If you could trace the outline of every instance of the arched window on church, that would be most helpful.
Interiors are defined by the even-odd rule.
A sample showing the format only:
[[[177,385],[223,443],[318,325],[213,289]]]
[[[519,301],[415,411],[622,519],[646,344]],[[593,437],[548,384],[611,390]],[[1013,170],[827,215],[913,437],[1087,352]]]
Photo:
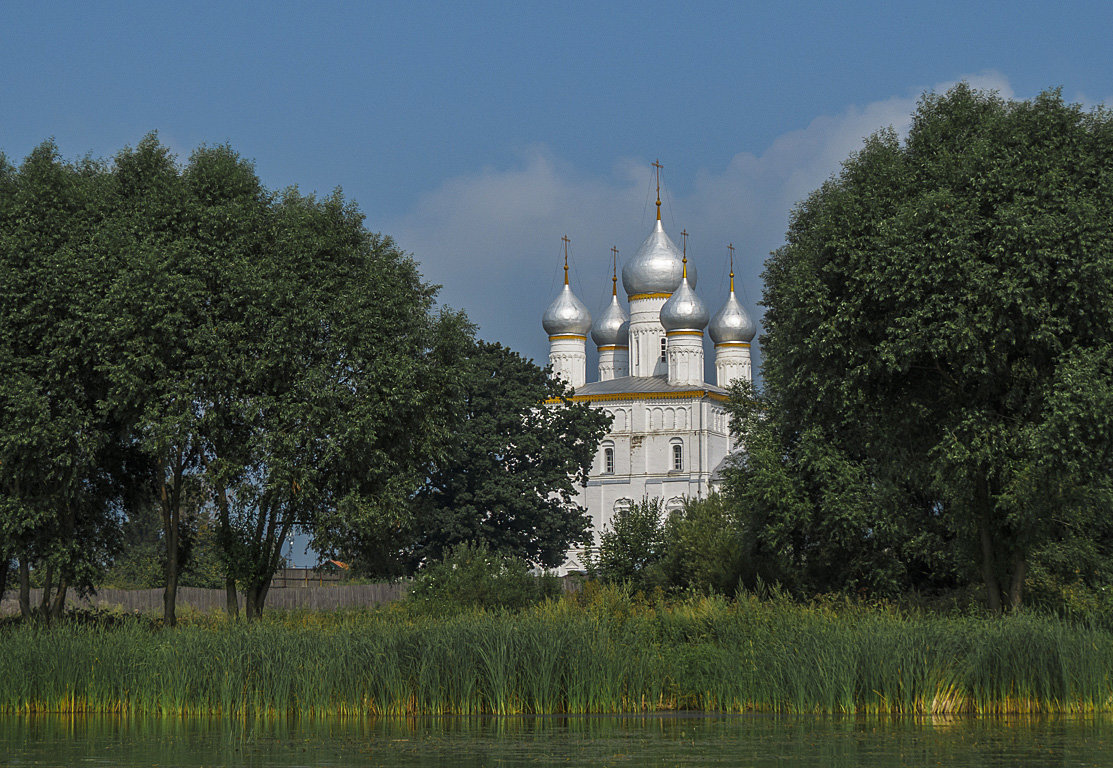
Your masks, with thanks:
[[[661,361],[665,361],[667,356],[667,338],[661,338],[661,353],[660,357]]]
[[[614,474],[615,470],[614,457],[614,449],[612,445],[606,445],[603,450],[603,474]]]
[[[683,458],[683,444],[678,440],[674,440],[671,445],[671,471],[682,471],[684,467]]]

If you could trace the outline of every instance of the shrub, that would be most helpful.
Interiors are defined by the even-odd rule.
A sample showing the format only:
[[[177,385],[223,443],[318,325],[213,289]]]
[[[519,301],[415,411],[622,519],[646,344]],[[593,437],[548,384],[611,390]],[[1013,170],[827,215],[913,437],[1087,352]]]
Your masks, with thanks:
[[[671,513],[665,522],[663,534],[663,552],[661,567],[671,586],[703,592],[713,592],[733,596],[744,574],[746,565],[746,543],[741,523],[733,508],[717,493],[705,499],[688,499],[683,507]]]
[[[464,543],[451,550],[442,560],[429,563],[420,570],[406,599],[410,606],[441,611],[452,611],[465,608],[506,609],[520,609],[562,594],[562,585],[557,577],[547,573],[535,574],[529,564],[520,559],[492,551],[484,544],[472,544]]]
[[[628,508],[619,508],[609,526],[601,532],[598,556],[588,559],[588,571],[591,576],[609,583],[626,583],[637,589],[648,591],[665,583],[660,564],[664,554],[665,544],[663,536],[663,514],[661,498],[645,498]]]

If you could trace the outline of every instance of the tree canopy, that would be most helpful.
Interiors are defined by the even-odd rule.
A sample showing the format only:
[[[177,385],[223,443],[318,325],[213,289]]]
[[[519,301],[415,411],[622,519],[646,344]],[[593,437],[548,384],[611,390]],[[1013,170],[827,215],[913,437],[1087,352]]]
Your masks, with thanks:
[[[590,539],[590,520],[584,508],[575,504],[576,485],[584,485],[597,448],[610,420],[604,413],[585,404],[571,402],[567,385],[544,369],[499,344],[468,340],[456,369],[455,387],[449,402],[451,439],[428,468],[426,479],[415,496],[416,542],[412,549],[410,568],[422,562],[440,560],[447,550],[461,543],[477,544],[550,568],[561,564],[569,547]]]
[[[730,478],[731,493],[747,511],[765,576],[793,582],[801,589],[863,589],[873,593],[981,579],[989,606],[1018,605],[1031,567],[1052,567],[1049,552],[1071,552],[1078,578],[1105,578],[1113,468],[1113,136],[1113,115],[1101,108],[1088,112],[1049,91],[1030,101],[1011,101],[961,85],[942,95],[924,96],[905,141],[888,130],[873,136],[839,173],[794,210],[785,245],[771,256],[765,274],[764,394],[736,390],[733,416],[749,453]]]
[[[109,161],[65,161],[49,141],[36,149],[19,168],[0,160],[0,591],[13,561],[18,564],[23,613],[29,614],[29,572],[45,583],[43,613],[60,613],[68,588],[92,589],[123,543],[146,542],[145,566],[162,564],[166,621],[174,623],[176,587],[200,537],[217,547],[232,612],[243,590],[249,617],[259,614],[288,536],[300,531],[323,556],[341,556],[367,573],[398,575],[464,541],[547,565],[557,565],[569,545],[585,538],[589,519],[573,502],[574,482],[583,480],[606,422],[603,414],[570,402],[563,386],[537,365],[498,345],[478,342],[464,314],[434,308],[435,288],[423,282],[415,261],[385,236],[368,232],[361,213],[337,191],[326,197],[266,190],[250,163],[227,146],[201,147],[181,165],[153,134]],[[161,554],[151,557],[151,513],[157,513]]]

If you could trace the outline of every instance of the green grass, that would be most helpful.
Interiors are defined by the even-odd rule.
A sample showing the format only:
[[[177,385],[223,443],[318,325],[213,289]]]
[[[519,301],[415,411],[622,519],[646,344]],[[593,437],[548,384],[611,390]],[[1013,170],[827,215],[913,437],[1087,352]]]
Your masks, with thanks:
[[[799,606],[786,601],[698,599],[667,605],[648,605],[619,590],[601,590],[516,613],[466,612],[444,618],[413,614],[401,608],[336,614],[285,614],[251,623],[196,617],[171,630],[139,619],[111,623],[9,624],[0,629],[0,713],[95,712],[248,716],[414,715],[694,711],[832,713],[984,713],[1109,711],[1113,706],[1113,634],[1045,616],[1022,614],[998,618],[928,616],[854,606]]]

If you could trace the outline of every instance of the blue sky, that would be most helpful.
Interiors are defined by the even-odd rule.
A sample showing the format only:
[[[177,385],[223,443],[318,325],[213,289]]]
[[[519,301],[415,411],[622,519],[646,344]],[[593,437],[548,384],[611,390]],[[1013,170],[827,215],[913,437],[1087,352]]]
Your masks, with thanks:
[[[741,292],[756,314],[762,259],[781,243],[792,205],[832,174],[865,136],[887,125],[902,130],[920,94],[964,79],[1019,99],[1060,85],[1066,98],[1088,104],[1113,103],[1113,3],[941,2],[442,3],[49,3],[8,1],[0,5],[0,150],[17,163],[40,141],[53,136],[66,156],[109,156],[153,130],[184,159],[199,144],[227,143],[252,160],[266,185],[326,193],[338,186],[365,211],[368,228],[390,234],[419,260],[427,280],[443,285],[442,300],[469,313],[487,339],[499,340],[542,362],[548,349],[538,318],[560,283],[560,235],[572,238],[573,286],[594,313],[608,298],[610,247],[630,257],[653,223],[650,162],[659,157],[665,167],[665,225],[675,238],[686,227],[700,272],[699,291],[714,312],[725,296],[727,242],[736,244]]]
[[[651,226],[650,162],[658,156],[665,165],[666,226],[674,236],[687,227],[705,301],[716,306],[725,295],[726,243],[738,247],[740,283],[752,307],[760,296],[760,262],[781,240],[792,205],[831,174],[866,135],[888,124],[901,129],[921,92],[965,79],[1022,99],[1059,85],[1068,99],[1095,105],[1113,97],[1113,5],[1102,3],[687,3],[66,3],[6,2],[0,10],[0,150],[17,162],[46,137],[54,137],[65,155],[109,156],[153,129],[184,158],[201,143],[228,143],[255,163],[267,186],[327,192],[338,186],[365,211],[369,228],[391,234],[420,260],[426,279],[443,285],[442,300],[468,311],[484,334],[543,361],[547,348],[537,319],[558,283],[560,235],[572,237],[574,287],[594,312],[604,305],[611,245],[629,257]]]

